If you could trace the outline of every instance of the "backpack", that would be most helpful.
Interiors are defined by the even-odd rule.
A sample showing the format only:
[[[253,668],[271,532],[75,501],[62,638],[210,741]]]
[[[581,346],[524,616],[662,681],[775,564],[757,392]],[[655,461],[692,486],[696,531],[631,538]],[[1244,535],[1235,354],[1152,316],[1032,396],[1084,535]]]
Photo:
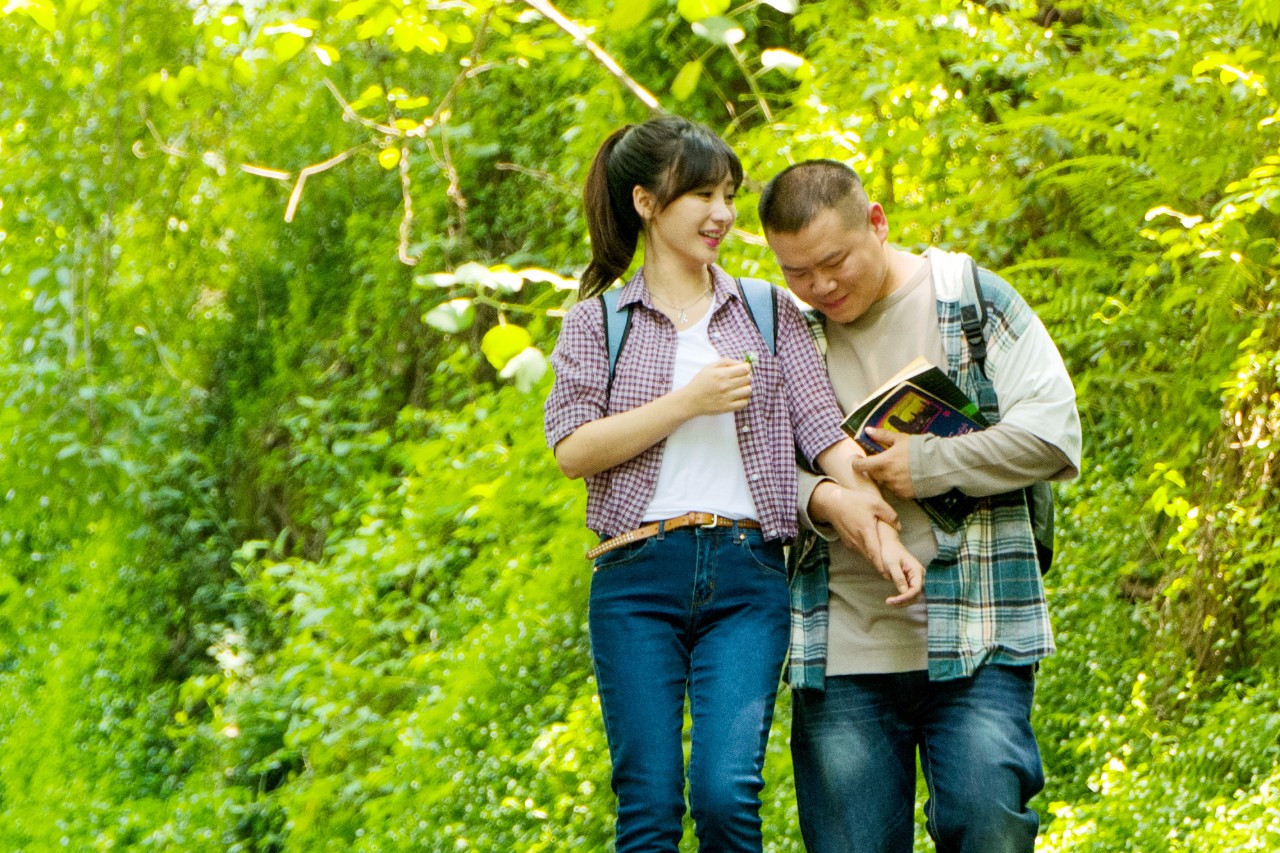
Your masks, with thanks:
[[[973,259],[969,258],[969,274],[964,277],[961,305],[961,326],[969,346],[972,360],[976,363],[981,381],[986,384],[994,397],[994,387],[987,377],[985,368],[986,342],[984,331],[986,315],[986,305],[982,298],[978,267]],[[1049,483],[1042,481],[1026,487],[1024,493],[1030,517],[1038,564],[1042,575],[1048,572],[1051,566],[1054,553],[1054,508],[1052,491]]]
[[[749,316],[760,332],[771,354],[776,354],[777,320],[777,290],[770,282],[760,279],[740,278],[735,280]],[[632,316],[631,305],[621,309],[618,304],[621,289],[613,289],[600,295],[605,322],[605,336],[608,355],[609,370],[606,391],[606,400],[610,396],[617,362],[630,330]]]

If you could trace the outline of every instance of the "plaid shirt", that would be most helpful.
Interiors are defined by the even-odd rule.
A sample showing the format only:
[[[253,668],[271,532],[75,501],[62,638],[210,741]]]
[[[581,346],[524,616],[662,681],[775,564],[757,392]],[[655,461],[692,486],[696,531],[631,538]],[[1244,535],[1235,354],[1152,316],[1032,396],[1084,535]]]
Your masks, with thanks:
[[[934,527],[939,552],[927,569],[924,592],[928,615],[928,670],[931,681],[967,677],[985,663],[1028,664],[1049,655],[1054,646],[1028,512],[1022,490],[983,498],[962,529],[950,535]],[[790,553],[792,627],[787,680],[794,689],[823,689],[825,681],[828,620],[828,543],[810,531],[803,531]],[[981,272],[982,292],[987,303],[987,368],[993,377],[1013,343],[1032,326],[1033,311],[1008,283],[986,270]],[[1000,421],[993,383],[985,380],[970,354],[960,321],[960,301],[936,301],[948,376],[977,403],[991,424]],[[813,313],[806,318],[819,350],[826,351],[822,316]]]
[[[739,445],[750,491],[766,538],[790,540],[796,533],[796,449],[812,464],[817,455],[845,437],[839,426],[842,417],[824,368],[796,305],[781,292],[777,301],[777,355],[772,354],[749,316],[732,277],[713,266],[714,300],[707,333],[719,354],[730,359],[754,352],[750,405],[734,413]],[[621,290],[620,306],[634,305],[631,328],[617,362],[611,395],[606,399],[608,365],[601,300],[592,298],[575,305],[567,314],[551,358],[556,380],[545,405],[545,433],[551,448],[586,423],[633,409],[671,392],[677,343],[675,326],[653,305],[641,271]],[[655,491],[665,442],[660,442],[626,462],[587,478],[587,526],[604,538],[638,528]]]

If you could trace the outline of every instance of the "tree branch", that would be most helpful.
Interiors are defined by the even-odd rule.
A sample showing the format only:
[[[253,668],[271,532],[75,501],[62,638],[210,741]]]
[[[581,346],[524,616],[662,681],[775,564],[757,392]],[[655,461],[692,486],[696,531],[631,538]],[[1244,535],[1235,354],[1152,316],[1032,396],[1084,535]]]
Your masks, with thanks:
[[[401,146],[401,153],[399,166],[403,204],[403,213],[399,229],[398,259],[404,264],[410,266],[416,265],[419,259],[410,255],[408,249],[411,233],[411,228],[414,217],[410,184],[410,153],[409,148],[406,144]]]
[[[604,66],[606,70],[642,101],[652,112],[663,112],[662,108],[656,97],[630,76],[625,71],[611,56],[591,40],[581,26],[566,17],[547,0],[524,0],[528,5],[554,23],[575,40],[580,43]]]
[[[310,175],[325,171],[348,159],[353,152],[364,146],[362,144],[341,153],[324,161],[307,166],[301,169],[289,200],[284,218],[286,222],[291,222],[301,198],[302,190],[307,179]]]

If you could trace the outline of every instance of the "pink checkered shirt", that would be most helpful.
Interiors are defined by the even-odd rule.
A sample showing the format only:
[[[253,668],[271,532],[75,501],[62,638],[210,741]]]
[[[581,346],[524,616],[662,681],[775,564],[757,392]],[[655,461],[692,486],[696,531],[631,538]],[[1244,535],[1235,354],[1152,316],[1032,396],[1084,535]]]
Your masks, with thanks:
[[[741,358],[745,352],[755,353],[750,404],[734,414],[748,484],[766,539],[792,539],[796,533],[796,450],[811,464],[817,455],[845,436],[839,427],[842,417],[822,363],[799,311],[787,293],[778,293],[777,355],[772,355],[748,313],[732,277],[713,266],[715,301],[708,331],[714,346],[724,358]],[[634,304],[631,327],[616,367],[611,398],[606,400],[608,365],[601,300],[592,298],[576,305],[567,313],[551,359],[555,374],[555,383],[545,405],[545,433],[551,448],[586,423],[640,406],[670,392],[677,345],[675,325],[653,306],[640,271],[623,287],[619,305]],[[628,461],[586,479],[587,497],[586,525],[604,538],[638,528],[655,491],[665,442],[661,442]]]

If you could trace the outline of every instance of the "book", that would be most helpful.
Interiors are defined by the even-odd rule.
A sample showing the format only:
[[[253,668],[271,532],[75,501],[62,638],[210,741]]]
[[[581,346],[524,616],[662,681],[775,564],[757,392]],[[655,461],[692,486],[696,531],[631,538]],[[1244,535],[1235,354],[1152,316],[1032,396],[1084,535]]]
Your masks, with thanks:
[[[947,437],[962,435],[983,429],[989,425],[975,403],[938,368],[922,357],[917,357],[864,400],[842,423],[842,428],[871,456],[886,449],[865,432],[870,427],[911,435],[930,434]],[[980,500],[955,488],[943,494],[917,499],[921,507],[942,530],[955,533]]]

